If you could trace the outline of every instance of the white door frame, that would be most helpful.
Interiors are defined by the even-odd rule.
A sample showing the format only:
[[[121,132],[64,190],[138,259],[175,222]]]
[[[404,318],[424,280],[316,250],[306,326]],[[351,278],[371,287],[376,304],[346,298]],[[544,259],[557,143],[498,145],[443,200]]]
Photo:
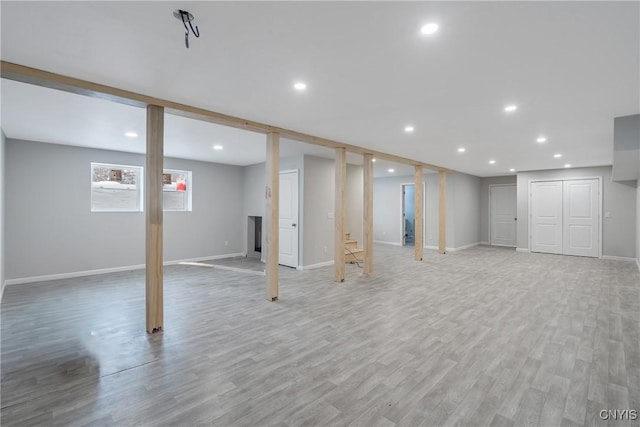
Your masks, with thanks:
[[[492,221],[491,210],[491,191],[492,187],[502,187],[511,186],[516,187],[516,219],[517,217],[517,183],[511,184],[489,184],[488,211],[489,229],[488,236],[488,245],[492,245],[491,240],[492,242],[491,235],[491,225]],[[517,247],[517,218],[516,221],[516,244],[513,246],[505,246],[508,247]],[[502,245],[494,245],[497,246],[504,246]]]
[[[404,246],[404,220],[403,216],[404,204],[404,197],[403,190],[405,185],[415,185],[415,182],[400,183],[400,219],[401,217],[400,226],[400,246]],[[423,204],[422,208],[423,218],[423,248],[425,247],[426,241],[426,184],[423,180],[422,185],[423,195],[422,200]],[[415,246],[415,240],[414,243]]]
[[[531,251],[532,243],[532,226],[532,184],[535,182],[553,182],[564,181],[587,180],[598,179],[598,191],[599,195],[598,200],[598,221],[599,231],[598,258],[602,258],[603,246],[603,241],[602,237],[603,229],[603,217],[602,213],[603,209],[603,176],[596,176],[574,177],[567,176],[563,177],[550,179],[534,179],[528,181],[528,229],[528,250]]]
[[[300,174],[299,169],[295,168],[297,169],[279,170],[279,174],[296,173],[297,174],[298,186],[298,216],[296,225],[298,238],[297,240],[298,246],[298,257],[296,264],[297,264],[294,268],[300,268],[301,248],[301,242],[302,226],[300,218],[301,218],[300,211]]]

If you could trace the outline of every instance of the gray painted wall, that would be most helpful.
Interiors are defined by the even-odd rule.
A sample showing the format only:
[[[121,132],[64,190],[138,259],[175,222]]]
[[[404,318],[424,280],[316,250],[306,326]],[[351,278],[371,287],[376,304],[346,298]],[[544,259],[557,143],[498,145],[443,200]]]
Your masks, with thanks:
[[[245,253],[247,249],[247,224],[249,216],[259,216],[264,218],[265,206],[265,193],[266,179],[265,162],[244,167],[243,208],[243,246]],[[293,156],[279,159],[279,169],[282,171],[298,169],[299,177],[299,220],[298,224],[299,240],[299,265],[303,256],[304,198],[304,193],[301,191],[304,187],[304,159],[301,154],[300,156]],[[263,250],[261,260],[265,261]],[[264,235],[262,245],[264,247]]]
[[[394,177],[374,178],[374,195],[373,199],[374,211],[374,240],[397,245],[402,245],[402,184],[413,184],[414,176],[394,176]],[[424,247],[438,247],[438,211],[439,200],[438,195],[439,187],[437,174],[425,174],[422,179],[425,186],[424,210],[425,214],[425,232]],[[447,242],[452,246],[454,233],[453,226],[447,226]],[[447,221],[453,225],[453,209],[447,209]],[[452,198],[453,192],[453,184],[447,186],[447,199]]]
[[[244,184],[243,188],[244,204],[244,216],[264,216],[265,202],[265,163],[260,163],[244,167]]]
[[[144,212],[90,212],[90,162],[98,162],[144,166],[144,155],[8,139],[6,143],[6,278],[11,279],[113,268],[143,264],[145,243]],[[243,252],[243,223],[237,212],[242,212],[243,167],[167,158],[164,166],[168,168],[193,171],[193,212],[164,212],[164,261],[171,261]]]
[[[333,260],[333,237],[335,225],[334,219],[329,217],[328,213],[334,213],[334,205],[335,169],[333,160],[310,156],[304,156],[305,178],[304,192],[305,196],[304,237],[304,249],[302,265],[308,266]]]
[[[3,294],[5,283],[5,214],[4,216],[5,208],[5,154],[6,138],[2,129],[0,129],[0,301]]]
[[[490,177],[481,178],[480,201],[480,209],[479,213],[480,223],[480,241],[483,243],[490,243],[489,229],[490,227],[489,223],[490,219],[489,204],[489,193],[491,185],[508,184],[516,185],[517,179],[515,175],[511,176]]]
[[[334,213],[334,195],[335,171],[334,160],[308,155],[280,158],[280,170],[299,169],[300,196],[299,203],[299,266],[308,266],[333,261],[333,236],[335,221],[328,215]],[[347,165],[346,206],[345,224],[352,237],[362,244],[363,175],[362,166]],[[244,222],[248,216],[264,216],[264,197],[265,163],[244,167]]]
[[[333,252],[335,221],[333,217],[329,219],[329,214],[334,214],[335,198],[335,163],[333,159],[320,158],[315,156],[304,155],[305,183],[304,192],[305,196],[304,251],[303,265],[307,266],[334,261]],[[358,246],[362,248],[363,206],[363,167],[347,164],[345,200],[345,223],[346,231],[350,233],[352,239],[358,240]]]
[[[638,181],[636,192],[636,260],[639,270],[640,268],[640,181]]]
[[[382,242],[399,245],[402,245],[402,184],[413,184],[413,176],[394,176],[392,177],[374,178],[373,203],[373,231],[374,241]],[[433,212],[426,211],[426,218],[433,216]],[[431,208],[429,201],[426,201],[427,210]],[[427,198],[430,196],[427,190]]]
[[[603,255],[632,258],[636,258],[636,189],[630,186],[618,183],[612,181],[612,169],[610,165],[604,167],[582,168],[526,172],[518,173],[517,182],[518,215],[517,236],[517,247],[525,249],[529,247],[528,238],[529,216],[529,184],[530,180],[587,178],[603,176],[603,212],[611,212],[611,217],[602,219]]]
[[[363,205],[364,201],[363,182],[363,170],[362,166],[352,165],[347,165],[347,174],[345,198],[345,231],[350,233],[350,239],[358,241],[358,247],[363,247]]]
[[[477,177],[459,173],[447,174],[447,194],[446,245],[449,250],[478,243],[480,233],[478,211],[479,213],[481,180]],[[374,179],[374,240],[398,245],[402,244],[402,184],[413,184],[413,176],[403,176],[401,177],[387,177]],[[425,247],[436,248],[438,244],[439,210],[439,189],[438,174],[424,174],[423,181],[425,185]]]
[[[481,179],[475,176],[459,173],[448,174],[447,181],[447,186],[452,186],[453,194],[453,203],[448,202],[447,211],[448,214],[453,214],[453,224],[454,238],[452,245],[449,241],[447,246],[458,248],[480,243],[480,232],[479,213],[481,189]]]
[[[613,179],[616,181],[633,181],[640,178],[640,114],[614,118],[614,140],[613,163]]]

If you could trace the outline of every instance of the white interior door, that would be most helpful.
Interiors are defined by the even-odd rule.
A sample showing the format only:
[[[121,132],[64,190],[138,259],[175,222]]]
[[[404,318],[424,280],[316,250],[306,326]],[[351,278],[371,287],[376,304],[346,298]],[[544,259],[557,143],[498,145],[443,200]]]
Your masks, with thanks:
[[[599,179],[586,179],[584,180],[568,180],[563,182],[563,254],[595,257],[599,257]]]
[[[292,171],[280,172],[279,186],[279,264],[292,267],[298,267],[298,214],[299,210],[298,201],[298,170]]]
[[[562,213],[563,203],[563,181],[550,181],[548,182],[535,182],[531,184],[531,251],[548,253],[563,254],[563,229],[562,225],[563,217]]]
[[[516,218],[517,214],[516,191],[516,185],[502,185],[490,187],[490,192],[491,208],[490,212],[491,222],[491,236],[490,241],[491,245],[504,246],[516,246]]]

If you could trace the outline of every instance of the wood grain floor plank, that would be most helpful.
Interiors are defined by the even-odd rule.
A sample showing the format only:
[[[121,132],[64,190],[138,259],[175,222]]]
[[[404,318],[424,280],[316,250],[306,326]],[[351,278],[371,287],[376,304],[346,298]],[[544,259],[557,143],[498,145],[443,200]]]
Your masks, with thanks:
[[[445,255],[425,250],[423,262],[414,262],[412,249],[377,245],[375,251],[376,272],[366,279],[356,265],[346,265],[347,280],[336,285],[331,267],[308,271],[280,268],[280,300],[274,303],[263,300],[264,277],[226,270],[176,265],[165,268],[165,329],[150,336],[144,330],[144,273],[134,271],[6,287],[1,306],[1,399],[0,422],[3,426],[147,425],[374,426],[418,425],[435,426],[604,425],[597,414],[610,406],[640,405],[640,274],[634,264],[609,260],[517,253],[511,249],[481,246]],[[263,265],[252,259],[215,260],[224,266],[259,270]]]

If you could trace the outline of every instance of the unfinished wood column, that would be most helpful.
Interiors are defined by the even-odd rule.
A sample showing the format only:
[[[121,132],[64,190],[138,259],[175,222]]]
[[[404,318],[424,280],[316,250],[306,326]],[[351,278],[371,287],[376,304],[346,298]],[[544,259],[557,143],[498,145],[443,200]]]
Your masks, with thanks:
[[[266,299],[270,301],[278,300],[279,282],[279,276],[278,272],[279,260],[279,144],[280,134],[272,132],[267,134],[266,178],[265,199],[265,220],[263,230],[265,234],[266,256]]]
[[[415,215],[414,240],[415,260],[422,261],[423,257],[423,203],[422,180],[422,166],[415,165],[414,188],[415,201],[414,205]]]
[[[146,266],[145,278],[146,288],[146,329],[149,334],[162,329],[163,325],[163,188],[163,144],[164,122],[164,108],[149,104],[147,112],[146,132],[147,136],[146,147],[145,192]]]
[[[363,172],[364,178],[363,186],[364,188],[363,225],[364,264],[363,269],[363,274],[368,275],[373,272],[373,160],[373,154],[364,154]]]
[[[335,159],[335,198],[334,213],[335,223],[334,246],[334,270],[335,280],[339,282],[343,282],[345,278],[345,249],[344,245],[345,203],[346,171],[346,148],[336,148]]]
[[[446,172],[440,170],[439,175],[439,254],[446,254]]]

